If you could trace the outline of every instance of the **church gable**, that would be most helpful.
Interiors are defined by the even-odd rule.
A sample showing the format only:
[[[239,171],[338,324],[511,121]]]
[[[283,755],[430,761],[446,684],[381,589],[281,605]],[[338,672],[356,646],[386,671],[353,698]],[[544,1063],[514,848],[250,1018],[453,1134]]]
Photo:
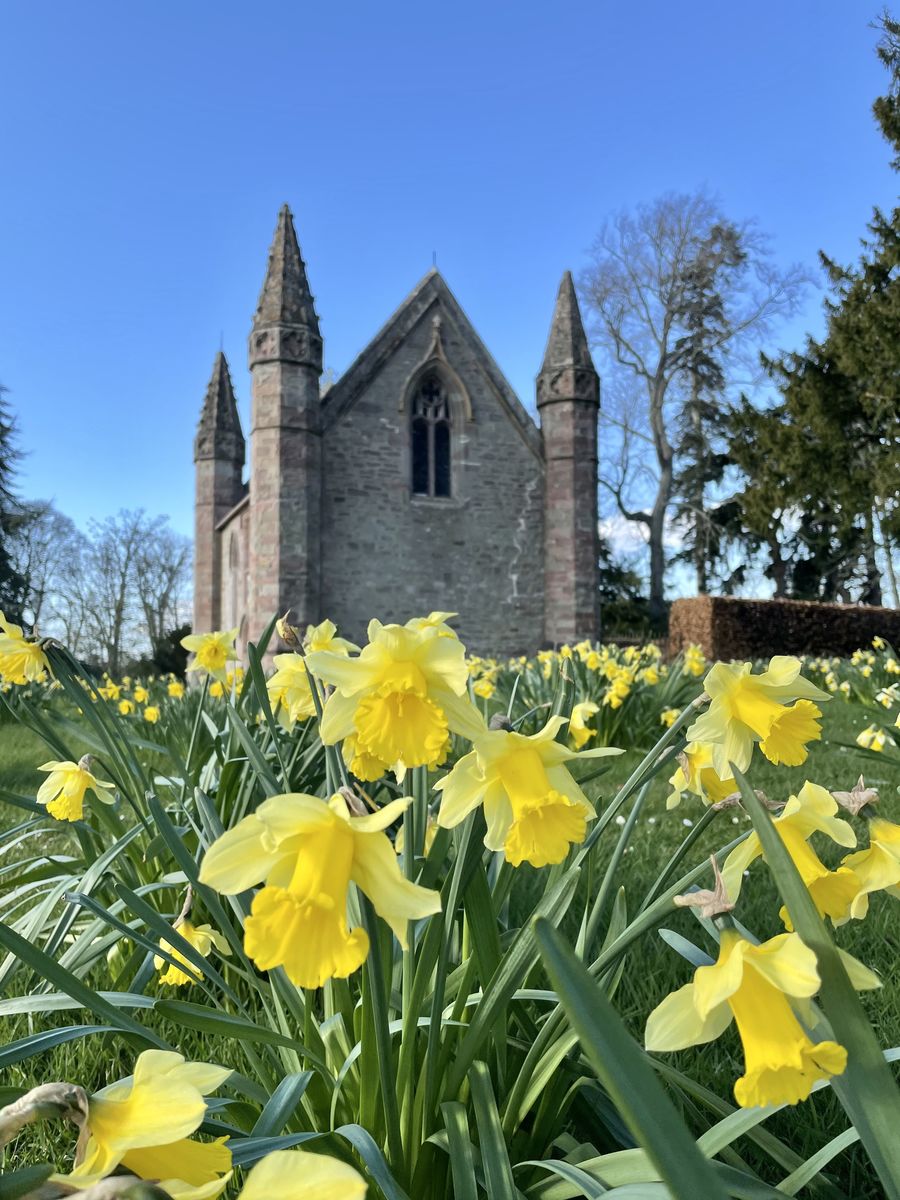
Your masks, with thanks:
[[[461,633],[474,650],[515,651],[540,641],[543,609],[542,535],[543,461],[540,434],[439,276],[432,272],[326,396],[323,404],[322,547],[323,609],[352,635],[361,634],[359,613],[404,621],[410,612],[447,608],[461,613]]]
[[[325,429],[341,420],[389,363],[399,357],[409,359],[408,351],[415,347],[421,351],[422,329],[429,329],[429,345],[410,371],[406,392],[414,389],[416,374],[425,374],[430,364],[449,377],[456,375],[456,384],[468,409],[467,418],[477,422],[479,416],[473,394],[504,412],[526,444],[539,459],[542,455],[541,435],[535,423],[514,392],[441,275],[433,268],[424,278],[323,398],[323,425]],[[398,406],[403,406],[404,395],[398,399]]]

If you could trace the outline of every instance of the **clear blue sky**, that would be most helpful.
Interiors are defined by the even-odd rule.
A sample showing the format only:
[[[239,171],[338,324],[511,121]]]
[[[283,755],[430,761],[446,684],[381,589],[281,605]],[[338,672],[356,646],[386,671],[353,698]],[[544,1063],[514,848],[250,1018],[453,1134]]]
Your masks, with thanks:
[[[340,374],[427,269],[436,250],[438,265],[523,400],[530,404],[560,273],[578,269],[605,214],[670,191],[708,186],[733,218],[758,217],[781,261],[814,263],[817,249],[852,258],[874,202],[892,204],[897,188],[869,108],[886,83],[874,53],[876,0],[757,0],[755,4],[585,2],[412,4],[243,2],[6,4],[1,17],[0,375],[22,424],[24,493],[52,498],[79,523],[129,506],[167,513],[184,533],[192,527],[192,437],[213,358],[222,337],[244,414],[250,400],[245,343],[279,205],[291,204],[323,327],[326,363]],[[788,345],[820,326],[820,297],[811,294],[806,310],[781,340]]]

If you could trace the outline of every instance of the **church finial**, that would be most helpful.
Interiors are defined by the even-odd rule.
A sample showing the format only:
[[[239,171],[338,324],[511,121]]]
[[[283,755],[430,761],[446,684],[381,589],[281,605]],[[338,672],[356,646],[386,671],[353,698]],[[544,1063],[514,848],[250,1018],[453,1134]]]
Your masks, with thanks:
[[[299,325],[308,327],[319,334],[318,321],[290,209],[286,203],[280,210],[275,233],[269,254],[267,271],[254,320],[254,327],[273,324]]]
[[[549,337],[543,363],[543,370],[565,366],[594,367],[590,353],[571,272],[565,270],[559,288]]]
[[[275,233],[270,249],[266,274],[254,318],[250,344],[250,365],[259,360],[292,361],[314,366],[321,372],[322,344],[317,316],[290,209],[286,203],[279,212]]]
[[[204,400],[195,441],[195,459],[208,457],[244,461],[245,444],[231,378],[226,358],[223,351],[219,350],[215,359],[213,369]]]
[[[571,272],[567,270],[563,275],[559,288],[544,359],[538,377],[537,404],[561,397],[599,401],[599,381],[591,356]]]

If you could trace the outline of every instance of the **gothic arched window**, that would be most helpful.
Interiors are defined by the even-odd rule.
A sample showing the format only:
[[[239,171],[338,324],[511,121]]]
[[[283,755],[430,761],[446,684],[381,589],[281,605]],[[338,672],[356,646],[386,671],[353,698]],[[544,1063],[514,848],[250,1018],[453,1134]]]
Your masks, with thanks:
[[[446,392],[437,376],[429,374],[419,384],[413,397],[411,438],[412,490],[415,495],[444,498],[451,496],[451,464],[450,409]]]

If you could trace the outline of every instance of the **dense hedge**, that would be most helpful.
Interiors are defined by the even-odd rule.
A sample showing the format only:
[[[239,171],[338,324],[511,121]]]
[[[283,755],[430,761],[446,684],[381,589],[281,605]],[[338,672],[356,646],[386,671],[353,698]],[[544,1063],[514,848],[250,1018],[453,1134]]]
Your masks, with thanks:
[[[859,648],[869,646],[876,635],[884,638],[895,646],[900,646],[900,610],[869,606],[859,606],[788,600],[750,600],[721,597],[700,596],[674,601],[670,612],[668,650],[671,657],[692,643],[700,645],[708,658],[721,660],[763,658],[776,654],[829,653],[845,656]]]

